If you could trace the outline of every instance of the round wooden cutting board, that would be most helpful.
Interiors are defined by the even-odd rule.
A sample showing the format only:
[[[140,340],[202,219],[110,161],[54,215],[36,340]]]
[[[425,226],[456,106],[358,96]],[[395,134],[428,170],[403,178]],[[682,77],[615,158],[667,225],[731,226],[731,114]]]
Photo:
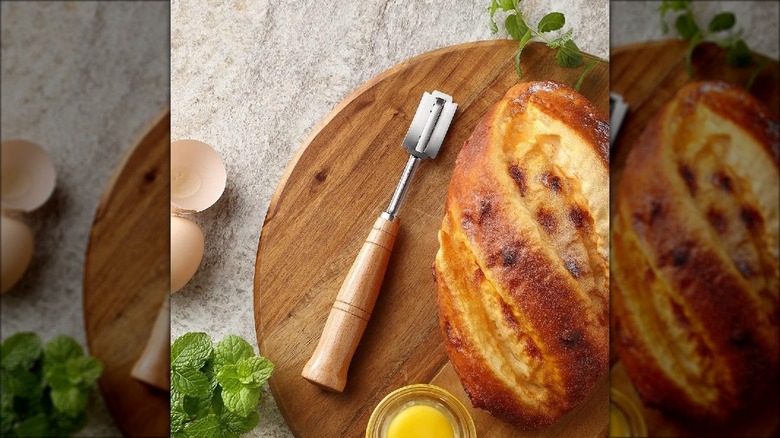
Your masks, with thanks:
[[[726,60],[726,51],[711,43],[703,44],[695,49],[692,62],[694,77],[689,77],[685,68],[685,56],[687,49],[687,42],[676,40],[667,40],[632,45],[611,49],[611,88],[627,101],[629,109],[613,148],[610,181],[613,200],[617,192],[625,161],[633,143],[650,120],[675,94],[680,87],[689,82],[705,80],[724,80],[745,86],[755,68],[741,69],[730,67]],[[640,408],[647,424],[649,436],[684,436],[693,434],[697,436],[776,436],[780,429],[777,397],[765,404],[761,410],[748,417],[742,417],[733,424],[721,425],[709,431],[695,431],[688,430],[664,417],[659,411],[643,407],[621,363],[614,357],[611,374],[611,385],[622,392]],[[774,117],[778,116],[779,73],[778,62],[769,59],[767,64],[756,76],[750,92],[767,106]],[[766,58],[758,56],[759,61]]]
[[[154,123],[121,164],[104,192],[94,219],[87,252],[84,279],[84,310],[86,335],[90,353],[104,363],[104,370],[99,382],[104,397],[120,429],[127,437],[159,437],[169,435],[169,394],[155,389],[131,377],[130,371],[146,344],[163,300],[169,299],[169,215],[170,211],[169,188],[170,115],[167,110]]]
[[[483,412],[472,408],[446,355],[439,329],[431,267],[438,249],[437,234],[443,216],[446,193],[456,155],[482,116],[512,86],[521,81],[552,80],[574,85],[582,69],[564,69],[555,64],[553,51],[540,44],[528,44],[522,55],[524,78],[518,78],[512,61],[518,43],[500,40],[461,44],[421,55],[378,75],[345,99],[314,129],[287,169],[270,204],[262,230],[256,264],[254,302],[256,330],[261,353],[277,364],[270,386],[282,413],[297,437],[364,437],[368,418],[379,401],[391,391],[408,384],[429,382],[446,388],[471,409],[480,437],[604,436],[608,425],[608,386],[606,374],[589,399],[556,424],[542,431],[519,431]],[[400,229],[376,307],[352,362],[346,389],[340,394],[325,392],[302,378],[301,371],[314,350],[341,283],[379,213],[386,208],[408,156],[401,144],[423,92],[437,90],[451,95],[460,106],[438,157],[421,165],[399,217]],[[580,92],[608,114],[608,64],[596,65],[586,78]]]

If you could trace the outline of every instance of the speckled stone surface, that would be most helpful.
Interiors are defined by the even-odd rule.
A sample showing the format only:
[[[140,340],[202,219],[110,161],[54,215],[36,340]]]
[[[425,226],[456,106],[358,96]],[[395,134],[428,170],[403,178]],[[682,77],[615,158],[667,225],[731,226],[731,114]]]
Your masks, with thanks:
[[[18,331],[35,331],[46,341],[62,332],[85,344],[82,304],[82,280],[87,241],[99,199],[120,160],[146,127],[169,102],[169,6],[167,2],[108,2],[101,4],[90,2],[2,2],[2,119],[0,134],[2,140],[20,138],[39,143],[49,152],[58,173],[56,190],[47,204],[27,217],[36,235],[35,253],[29,270],[17,286],[2,298],[2,339]],[[119,437],[119,433],[97,389],[90,400],[90,422],[79,436]]]
[[[754,51],[776,59],[780,56],[780,29],[778,22],[780,11],[780,3],[773,1],[693,1],[692,8],[700,25],[705,26],[717,13],[725,11],[733,12],[737,18],[735,28],[744,28],[743,37],[749,47]],[[661,1],[612,1],[610,13],[611,17],[610,40],[612,48],[635,42],[668,38],[676,35],[673,31],[666,35],[662,34],[659,11]],[[672,25],[671,12],[666,21]]]
[[[489,1],[427,1],[382,0],[314,2],[241,1],[197,3],[179,0],[172,3],[172,139],[192,138],[210,143],[222,157],[228,170],[228,184],[222,199],[208,210],[193,216],[206,236],[206,253],[199,271],[187,286],[172,298],[172,337],[191,331],[206,331],[218,340],[232,332],[255,343],[253,308],[253,276],[260,229],[271,197],[288,163],[308,133],[334,106],[362,83],[381,72],[415,55],[456,43],[506,37],[505,33],[490,35],[486,7]],[[549,11],[565,12],[568,26],[575,28],[574,39],[583,50],[605,58],[608,53],[608,5],[606,1],[558,1],[524,0],[521,5],[533,24]],[[249,437],[284,437],[291,436],[269,393],[265,393],[260,426]]]

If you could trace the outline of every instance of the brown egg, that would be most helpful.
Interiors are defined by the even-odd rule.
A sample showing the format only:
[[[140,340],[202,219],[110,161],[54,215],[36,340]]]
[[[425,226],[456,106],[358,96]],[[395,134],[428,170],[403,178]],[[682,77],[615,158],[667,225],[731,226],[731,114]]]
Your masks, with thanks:
[[[2,188],[1,200],[3,209],[27,212],[34,210],[42,205],[51,195],[55,189],[56,172],[51,160],[45,151],[36,144],[21,140],[11,140],[2,143],[0,146],[2,158],[1,162]]]
[[[203,256],[205,243],[203,234],[199,227],[193,222],[185,218],[176,216],[171,216],[171,268],[170,272],[171,286],[171,293],[176,292],[182,288],[194,275],[198,268]]]
[[[6,293],[20,280],[27,268],[33,255],[34,241],[33,235],[28,225],[17,219],[2,215],[0,226],[2,230],[1,251],[0,263],[2,267],[0,274],[0,292]]]
[[[226,169],[219,155],[208,144],[194,140],[179,140],[171,143],[171,201],[174,211],[181,213],[190,213],[202,211],[215,203],[224,191],[226,183]],[[175,216],[171,217],[171,292],[177,292],[190,280],[197,270],[203,256],[204,248],[204,236],[196,223],[182,217]]]

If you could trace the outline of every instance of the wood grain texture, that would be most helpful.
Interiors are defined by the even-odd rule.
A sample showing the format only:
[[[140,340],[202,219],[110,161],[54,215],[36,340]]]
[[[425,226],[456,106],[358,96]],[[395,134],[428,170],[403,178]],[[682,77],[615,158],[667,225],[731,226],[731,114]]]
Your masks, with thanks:
[[[169,299],[169,246],[170,116],[167,110],[154,123],[129,153],[106,188],[96,213],[87,250],[84,279],[84,310],[86,335],[90,353],[103,362],[105,368],[99,382],[102,393],[121,431],[128,437],[167,436],[169,432],[169,395],[131,377],[131,369],[146,345],[163,301]]]
[[[686,42],[675,40],[648,42],[611,49],[611,88],[622,95],[630,107],[613,148],[610,179],[612,202],[617,193],[626,159],[633,144],[647,124],[676,93],[684,85],[693,81],[712,80],[724,80],[740,85],[745,85],[753,72],[752,68],[740,69],[729,66],[726,60],[726,51],[711,43],[703,44],[695,50],[693,57],[693,78],[689,77],[685,69]],[[741,418],[733,424],[729,424],[709,430],[692,430],[670,420],[657,411],[643,407],[618,357],[612,354],[611,386],[617,389],[638,405],[647,423],[649,435],[654,436],[774,436],[780,431],[780,420],[777,415],[778,403],[776,398],[767,402],[761,410],[748,418]],[[769,59],[767,65],[756,76],[750,92],[769,108],[770,113],[777,118],[779,101],[778,97],[780,72],[777,61]],[[757,55],[759,61],[766,58]]]
[[[523,79],[516,76],[512,60],[517,44],[510,41],[486,41],[452,46],[416,57],[393,68],[364,84],[335,108],[308,137],[286,171],[272,199],[263,227],[258,250],[255,278],[255,321],[260,351],[278,366],[269,384],[282,413],[296,437],[342,436],[351,437],[364,436],[366,423],[374,407],[386,394],[406,384],[431,382],[445,388],[471,406],[447,358],[439,330],[431,268],[438,247],[437,232],[441,224],[448,183],[460,147],[490,106],[496,103],[511,86],[521,81],[554,80],[571,85],[575,83],[580,71],[560,68],[554,62],[554,53],[540,44],[530,43],[523,52]],[[438,158],[422,163],[399,217],[400,229],[376,306],[350,367],[349,379],[343,394],[328,393],[301,378],[300,371],[313,352],[336,294],[377,215],[386,207],[408,156],[400,145],[423,92],[437,89],[448,94],[460,105]],[[472,411],[480,436],[534,437],[549,436],[605,436],[608,419],[608,386],[605,379],[588,401],[550,428],[535,432],[519,431],[483,412]],[[608,65],[602,64],[593,68],[580,91],[604,113],[608,113]]]

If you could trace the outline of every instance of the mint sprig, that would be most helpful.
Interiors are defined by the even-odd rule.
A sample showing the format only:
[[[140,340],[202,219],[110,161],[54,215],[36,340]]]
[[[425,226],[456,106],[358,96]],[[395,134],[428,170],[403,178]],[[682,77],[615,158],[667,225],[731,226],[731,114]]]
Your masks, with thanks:
[[[551,12],[544,16],[534,28],[529,25],[519,6],[521,0],[492,0],[488,8],[490,19],[490,28],[492,33],[497,33],[499,28],[496,22],[496,12],[500,10],[508,13],[504,21],[504,26],[510,37],[518,42],[518,48],[514,57],[515,66],[518,76],[523,77],[521,65],[521,55],[528,42],[538,39],[542,41],[551,49],[557,49],[555,59],[557,64],[566,68],[576,68],[582,66],[585,58],[589,59],[575,84],[575,88],[578,92],[586,75],[598,62],[607,62],[607,60],[582,52],[572,38],[573,28],[554,36],[548,34],[562,30],[565,25],[565,17],[563,13],[557,12]]]
[[[274,366],[268,359],[255,354],[251,345],[239,336],[229,335],[215,346],[206,333],[188,333],[175,340],[171,347],[171,435],[176,438],[223,438],[236,437],[249,432],[257,426],[259,419],[257,408],[262,387],[271,376]]]
[[[35,333],[18,333],[6,339],[0,347],[0,418],[0,435],[12,437],[45,436],[68,436],[82,429],[87,421],[86,409],[90,391],[103,371],[103,366],[97,359],[85,355],[82,346],[72,338],[65,336],[57,336],[44,346]]]
[[[693,76],[692,61],[693,52],[700,43],[707,41],[713,41],[723,48],[728,49],[727,62],[732,66],[739,68],[745,68],[754,64],[754,57],[748,46],[742,38],[743,29],[735,29],[736,21],[735,15],[730,12],[722,12],[714,16],[706,27],[700,26],[695,17],[689,0],[664,0],[659,9],[662,30],[666,35],[671,29],[667,20],[670,15],[673,19],[674,29],[681,38],[689,42],[688,50],[686,54],[686,70],[690,78]]]

